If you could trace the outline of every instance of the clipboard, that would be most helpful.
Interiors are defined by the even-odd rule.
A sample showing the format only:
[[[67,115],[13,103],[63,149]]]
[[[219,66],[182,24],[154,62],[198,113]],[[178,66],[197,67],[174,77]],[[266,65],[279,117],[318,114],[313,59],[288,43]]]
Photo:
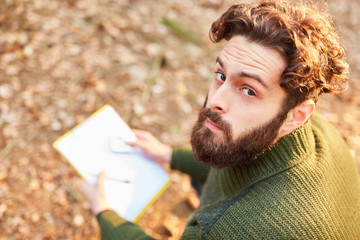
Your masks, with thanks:
[[[98,175],[102,170],[106,170],[107,176],[104,184],[108,202],[115,212],[128,221],[136,222],[151,204],[163,193],[170,183],[169,176],[162,167],[148,159],[141,151],[126,144],[126,141],[136,141],[136,136],[111,105],[105,105],[81,123],[63,135],[53,143],[53,147],[62,155],[82,178],[92,184],[96,181]],[[117,143],[122,144],[118,147]]]

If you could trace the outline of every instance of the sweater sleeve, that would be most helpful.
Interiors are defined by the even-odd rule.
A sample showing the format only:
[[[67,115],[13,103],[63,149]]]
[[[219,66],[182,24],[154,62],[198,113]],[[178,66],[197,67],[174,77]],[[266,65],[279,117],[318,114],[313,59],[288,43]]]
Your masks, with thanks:
[[[174,149],[172,156],[172,160],[170,166],[172,170],[178,170],[189,175],[191,177],[200,180],[205,180],[207,177],[210,170],[210,167],[201,162],[196,160],[192,151],[188,150],[180,149]]]
[[[135,224],[128,221],[120,217],[118,214],[111,210],[107,210],[98,214],[97,217],[101,232],[101,240],[115,240],[113,239],[121,240],[125,240],[129,239],[136,240],[147,240],[154,239],[149,236],[139,227]]]

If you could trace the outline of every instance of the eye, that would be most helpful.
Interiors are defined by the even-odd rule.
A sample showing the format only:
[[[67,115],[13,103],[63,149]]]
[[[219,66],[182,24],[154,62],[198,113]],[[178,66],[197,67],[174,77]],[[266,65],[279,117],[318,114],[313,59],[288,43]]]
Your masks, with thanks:
[[[256,92],[249,88],[246,87],[241,90],[248,96],[252,97],[256,97],[257,96]]]
[[[224,82],[226,80],[226,76],[223,74],[219,72],[215,72],[216,76],[215,74],[215,78],[216,80]]]

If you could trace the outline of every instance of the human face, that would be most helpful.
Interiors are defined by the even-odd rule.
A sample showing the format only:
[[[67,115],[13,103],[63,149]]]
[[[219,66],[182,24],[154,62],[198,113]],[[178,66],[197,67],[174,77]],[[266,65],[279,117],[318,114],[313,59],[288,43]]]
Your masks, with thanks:
[[[278,83],[282,72],[285,67],[285,62],[281,55],[277,54],[280,60],[276,65],[277,58],[271,59],[277,52],[271,50],[249,42],[241,36],[229,41],[217,59],[216,75],[211,87],[206,105],[199,113],[199,118],[192,131],[191,142],[196,157],[202,161],[218,168],[248,164],[275,142],[278,136],[280,128],[287,115],[287,109],[281,108],[285,94]],[[247,111],[256,115],[248,116]],[[277,80],[271,73],[277,74]],[[269,100],[274,104],[267,104]],[[263,110],[261,103],[265,106]],[[276,91],[275,95],[271,91]],[[260,108],[255,110],[251,108]]]
[[[191,142],[195,156],[199,160],[207,164],[218,168],[247,165],[254,161],[257,157],[260,154],[269,148],[274,142],[279,132],[279,130],[288,113],[287,109],[283,109],[276,117],[269,122],[252,129],[234,140],[232,136],[231,126],[228,122],[224,121],[219,113],[211,111],[209,108],[204,108],[200,111],[198,120],[192,129]],[[220,141],[216,138],[215,134],[204,124],[206,120],[210,120],[212,123],[216,124],[217,128],[221,128],[224,133],[224,140]]]
[[[209,90],[207,106],[213,111],[219,113],[224,121],[230,123],[233,138],[237,138],[250,130],[263,125],[271,120],[280,112],[286,93],[280,86],[280,78],[287,65],[285,58],[277,51],[249,41],[244,36],[235,36],[227,43],[216,59],[215,76]],[[220,139],[224,138],[223,130],[207,119],[204,124]]]

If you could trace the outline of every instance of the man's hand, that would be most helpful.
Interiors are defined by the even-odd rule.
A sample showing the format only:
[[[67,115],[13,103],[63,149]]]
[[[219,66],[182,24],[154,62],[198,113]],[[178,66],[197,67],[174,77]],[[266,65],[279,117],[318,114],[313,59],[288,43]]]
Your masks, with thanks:
[[[138,140],[135,142],[128,142],[128,144],[134,147],[139,147],[143,151],[145,155],[149,157],[150,159],[159,164],[168,164],[171,162],[172,148],[168,145],[162,143],[149,132],[141,130],[133,129],[134,134],[137,136]]]
[[[92,212],[96,215],[101,212],[108,209],[112,209],[111,208],[108,204],[106,197],[104,186],[104,181],[106,177],[106,174],[104,169],[99,175],[96,183],[92,185],[83,180],[80,184],[80,190],[88,201],[90,203]]]

